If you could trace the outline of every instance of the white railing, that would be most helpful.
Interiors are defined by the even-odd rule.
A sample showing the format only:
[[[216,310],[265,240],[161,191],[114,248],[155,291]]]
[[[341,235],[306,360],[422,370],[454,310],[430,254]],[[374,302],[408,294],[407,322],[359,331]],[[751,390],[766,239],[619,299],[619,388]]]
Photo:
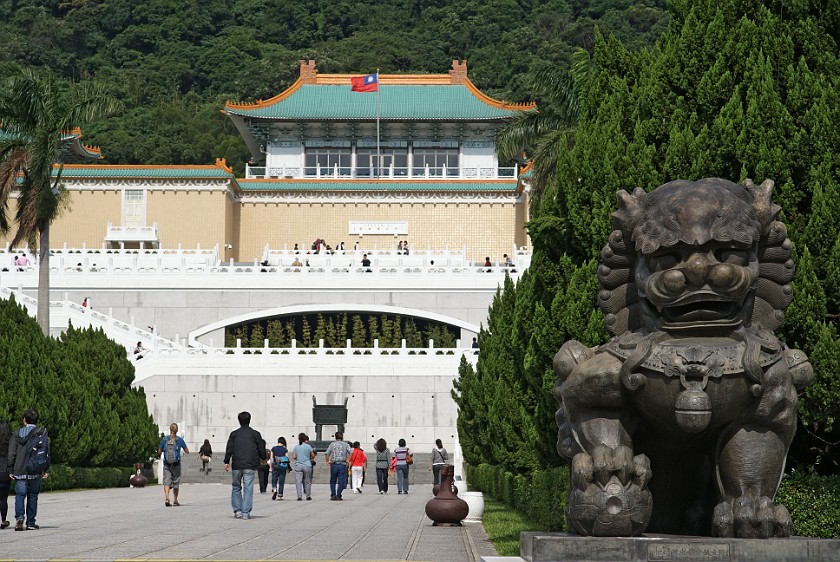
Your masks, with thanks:
[[[489,266],[467,259],[465,248],[458,250],[432,250],[401,252],[395,248],[383,249],[329,251],[324,248],[315,250],[273,249],[266,246],[261,259],[245,263],[232,260],[224,262],[219,259],[218,250],[184,249],[169,250],[163,249],[128,250],[108,249],[74,249],[66,248],[51,250],[50,269],[53,274],[73,276],[83,274],[88,280],[125,275],[163,275],[180,274],[195,276],[241,274],[245,275],[284,274],[296,275],[340,276],[402,275],[417,276],[429,275],[433,277],[495,274],[503,278],[506,273],[516,277],[530,265],[531,251],[524,247],[511,249],[510,264],[501,259],[493,260]],[[0,252],[0,279],[6,286],[31,285],[38,274],[38,256],[30,254],[29,265],[19,266],[13,263],[21,251],[8,250]],[[369,266],[361,265],[365,255],[370,262]]]
[[[106,241],[114,243],[137,242],[141,242],[158,243],[158,229],[156,223],[151,226],[115,226],[110,222],[108,222],[105,239]]]
[[[50,316],[51,330],[62,331],[66,330],[72,321],[73,326],[77,328],[101,328],[109,338],[123,346],[131,352],[139,341],[147,352],[152,353],[164,350],[186,349],[186,345],[180,344],[177,335],[174,341],[160,336],[155,333],[154,327],[140,328],[134,325],[133,320],[129,323],[116,319],[109,310],[107,314],[92,309],[91,302],[88,307],[68,300],[50,301]],[[30,316],[36,317],[37,311],[37,299],[29,296],[20,291],[0,285],[0,298],[8,300],[13,295],[17,303],[22,305]],[[203,344],[197,344],[204,348]]]
[[[185,355],[207,355],[266,356],[270,356],[280,359],[284,357],[312,356],[379,357],[385,356],[400,357],[457,356],[465,356],[469,359],[478,354],[478,348],[462,347],[460,339],[456,342],[455,347],[445,348],[434,347],[434,340],[429,340],[427,347],[406,347],[406,340],[402,340],[402,345],[398,347],[380,347],[378,339],[374,341],[373,347],[353,347],[350,339],[344,347],[326,347],[324,340],[320,340],[317,347],[298,346],[297,340],[292,340],[289,347],[270,347],[267,338],[262,347],[243,347],[238,339],[236,347],[214,347],[210,345],[203,346],[199,349],[190,348],[183,346],[170,346],[165,349],[161,348],[158,352],[160,356]]]
[[[481,179],[517,179],[518,171],[517,166],[507,167],[469,167],[449,168],[445,166],[437,167],[392,167],[378,169],[374,167],[340,167],[336,164],[335,166],[288,167],[246,166],[246,179],[379,179],[402,180]]]

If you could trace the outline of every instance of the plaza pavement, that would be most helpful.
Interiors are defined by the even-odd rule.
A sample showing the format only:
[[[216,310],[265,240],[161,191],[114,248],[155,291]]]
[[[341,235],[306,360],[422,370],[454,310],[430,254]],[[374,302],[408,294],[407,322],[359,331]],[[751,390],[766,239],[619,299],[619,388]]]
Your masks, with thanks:
[[[432,498],[430,485],[413,486],[409,495],[398,495],[394,489],[384,496],[368,485],[363,495],[345,491],[343,502],[330,501],[328,485],[313,485],[312,501],[296,501],[293,481],[290,487],[287,483],[284,501],[271,501],[270,493],[261,495],[256,489],[251,520],[234,519],[230,504],[230,486],[221,484],[185,484],[181,486],[180,507],[164,507],[162,486],[154,485],[139,489],[128,488],[42,493],[39,499],[37,523],[42,527],[36,531],[14,532],[13,495],[9,498],[12,526],[0,532],[0,560],[115,560],[119,559],[290,560],[340,560],[466,562],[497,555],[480,523],[467,523],[460,527],[434,527],[424,512],[425,503]]]

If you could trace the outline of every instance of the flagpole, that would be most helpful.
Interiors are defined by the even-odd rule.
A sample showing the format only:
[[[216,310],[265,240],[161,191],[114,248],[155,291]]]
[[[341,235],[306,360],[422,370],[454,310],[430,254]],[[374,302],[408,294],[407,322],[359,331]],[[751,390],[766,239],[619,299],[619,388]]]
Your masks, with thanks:
[[[381,177],[382,159],[380,145],[380,94],[379,73],[379,69],[378,67],[376,72],[377,84],[376,119],[377,147],[377,178]]]

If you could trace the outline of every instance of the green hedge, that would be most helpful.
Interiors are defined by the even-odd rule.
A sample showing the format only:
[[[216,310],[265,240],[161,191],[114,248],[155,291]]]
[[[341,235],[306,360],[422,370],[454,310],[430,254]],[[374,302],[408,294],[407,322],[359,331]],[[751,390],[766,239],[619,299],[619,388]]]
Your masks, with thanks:
[[[775,500],[786,506],[790,512],[794,524],[793,533],[798,536],[829,538],[840,538],[840,475],[821,476],[811,473],[795,472],[784,477]]]
[[[537,471],[524,475],[516,475],[499,466],[482,464],[468,468],[468,479],[469,485],[498,500],[507,504],[541,526],[545,531],[566,531],[565,514],[569,481],[568,471],[566,467]],[[783,478],[776,500],[788,508],[794,523],[793,534],[797,536],[824,538],[840,538],[840,475],[824,476],[795,472]]]
[[[471,488],[475,488],[490,496],[511,506],[547,531],[566,531],[565,516],[569,480],[568,469],[564,467],[535,471],[527,475],[515,474],[505,471],[503,467],[483,464],[476,466],[470,466],[468,470],[468,481]]]
[[[93,468],[71,467],[64,465],[52,465],[49,471],[49,477],[42,481],[42,490],[48,491],[84,488],[103,488],[128,487],[131,476],[135,474],[135,469],[129,467],[119,468]]]

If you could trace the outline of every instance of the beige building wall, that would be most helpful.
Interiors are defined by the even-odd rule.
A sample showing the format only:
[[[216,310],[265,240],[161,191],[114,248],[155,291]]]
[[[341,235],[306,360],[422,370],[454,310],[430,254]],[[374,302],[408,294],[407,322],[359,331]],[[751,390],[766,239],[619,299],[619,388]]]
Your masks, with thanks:
[[[147,194],[146,225],[157,224],[160,248],[177,248],[180,243],[185,248],[195,248],[199,243],[202,248],[208,249],[218,244],[221,251],[226,243],[226,229],[227,215],[226,206],[227,196],[224,191],[194,190],[149,190]]]
[[[83,246],[90,248],[99,248],[103,245],[107,231],[108,221],[118,226],[121,222],[122,202],[122,191],[107,189],[78,191],[74,190],[67,192],[67,205],[52,224],[50,231],[50,246],[54,248],[68,247],[79,248]],[[11,240],[16,232],[17,224],[13,221],[17,210],[17,199],[13,198],[9,200],[7,216],[12,224],[10,231],[6,236],[0,236],[0,242],[3,246]]]
[[[525,236],[522,227],[522,214],[518,209],[522,204],[506,203],[302,203],[249,202],[241,204],[239,260],[248,261],[260,257],[266,243],[273,249],[292,248],[296,242],[303,249],[308,249],[314,240],[322,238],[333,247],[343,241],[348,250],[358,241],[360,249],[387,249],[396,246],[400,240],[407,240],[410,248],[417,250],[449,248],[455,250],[467,247],[468,257],[476,261],[489,257],[495,262],[512,251],[514,244],[524,245]],[[408,235],[349,235],[350,221],[408,221]]]

